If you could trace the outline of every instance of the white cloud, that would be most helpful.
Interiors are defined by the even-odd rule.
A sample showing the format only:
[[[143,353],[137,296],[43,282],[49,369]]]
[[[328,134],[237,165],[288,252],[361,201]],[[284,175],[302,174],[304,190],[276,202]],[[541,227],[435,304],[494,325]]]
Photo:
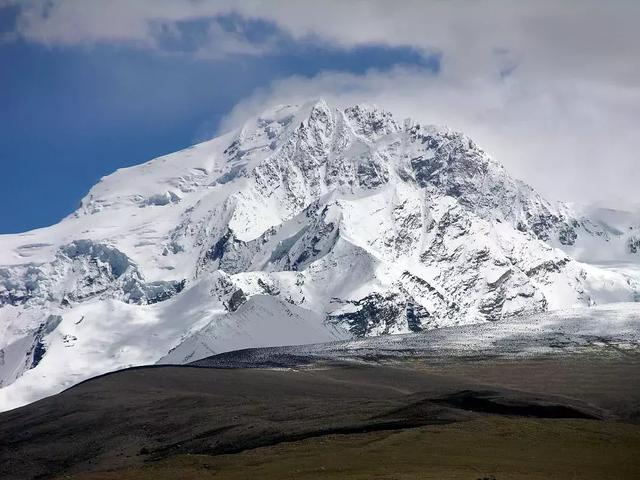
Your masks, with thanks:
[[[640,202],[640,163],[635,138],[640,126],[640,1],[603,2],[598,0],[525,2],[513,0],[443,1],[269,1],[248,0],[242,1],[109,0],[59,0],[51,2],[22,2],[15,35],[49,45],[88,45],[103,42],[118,42],[160,51],[153,27],[222,15],[234,12],[247,18],[266,20],[298,40],[325,43],[347,48],[370,43],[389,47],[410,46],[424,52],[442,52],[441,72],[437,77],[420,70],[399,69],[389,72],[370,72],[362,76],[328,72],[311,79],[291,78],[266,87],[234,109],[229,122],[265,104],[322,96],[342,102],[370,101],[405,115],[433,123],[445,123],[468,133],[515,173],[554,197],[566,199]],[[236,33],[213,29],[196,53],[202,58],[239,54],[261,54],[273,46],[253,46]],[[504,80],[500,73],[509,71]]]
[[[421,70],[400,68],[389,72],[372,71],[362,76],[342,73],[325,73],[313,78],[295,77],[280,81],[259,91],[236,106],[222,125],[222,130],[237,125],[247,116],[255,114],[274,104],[296,102],[322,97],[339,105],[368,102],[390,110],[401,117],[410,117],[426,123],[446,124],[471,136],[496,159],[506,165],[514,175],[526,180],[552,198],[585,202],[599,201],[623,205],[640,202],[640,164],[636,139],[640,95],[633,89],[610,88],[584,81],[568,85],[561,82],[542,82],[519,76],[517,70],[508,79],[470,78],[453,81]]]
[[[426,50],[439,49],[447,53],[444,58],[447,72],[474,72],[499,67],[503,56],[496,52],[507,50],[511,59],[521,62],[521,68],[544,75],[551,73],[573,76],[577,74],[610,78],[614,76],[621,82],[634,83],[639,77],[637,59],[640,31],[637,27],[640,4],[633,0],[602,2],[598,0],[571,1],[541,0],[529,2],[499,0],[451,1],[400,0],[391,4],[387,0],[353,1],[276,0],[267,2],[256,0],[135,0],[56,0],[50,1],[24,0],[16,3],[21,9],[16,33],[27,39],[53,45],[89,44],[99,42],[126,42],[156,46],[152,27],[159,23],[167,25],[236,12],[248,18],[270,21],[297,39],[318,39],[347,47],[372,43],[393,46],[407,45]]]

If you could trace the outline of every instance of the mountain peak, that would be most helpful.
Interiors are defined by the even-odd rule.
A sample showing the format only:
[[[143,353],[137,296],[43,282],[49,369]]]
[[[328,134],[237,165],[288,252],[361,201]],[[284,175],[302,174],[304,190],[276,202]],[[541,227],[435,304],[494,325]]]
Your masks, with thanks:
[[[570,208],[543,198],[532,188],[513,178],[464,134],[408,120],[400,122],[388,111],[364,104],[343,107],[316,100],[299,105],[279,105],[247,120],[241,128],[184,150],[109,175],[91,189],[78,211],[54,227],[0,237],[0,403],[11,407],[63,388],[68,382],[124,366],[161,361],[181,362],[232,349],[264,345],[264,339],[279,345],[425,330],[442,326],[498,320],[509,316],[614,300],[627,301],[637,299],[640,283],[631,273],[578,263],[571,255],[607,250],[613,259],[637,259],[640,242],[618,216],[605,221],[576,216]]]

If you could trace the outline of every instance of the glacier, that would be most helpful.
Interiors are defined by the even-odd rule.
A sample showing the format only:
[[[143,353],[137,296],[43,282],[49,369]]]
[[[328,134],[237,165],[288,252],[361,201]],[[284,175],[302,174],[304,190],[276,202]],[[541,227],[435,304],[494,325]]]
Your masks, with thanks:
[[[109,175],[89,190],[76,211],[56,225],[24,233],[0,236],[0,410],[10,409],[58,392],[91,376],[134,365],[158,363],[184,363],[234,349],[328,342],[383,335],[428,332],[437,328],[477,324],[571,308],[640,300],[640,215],[603,209],[588,209],[546,199],[491,158],[467,136],[447,128],[418,123],[365,104],[344,108],[319,100],[300,105],[279,105],[247,121],[241,128],[189,148]]]

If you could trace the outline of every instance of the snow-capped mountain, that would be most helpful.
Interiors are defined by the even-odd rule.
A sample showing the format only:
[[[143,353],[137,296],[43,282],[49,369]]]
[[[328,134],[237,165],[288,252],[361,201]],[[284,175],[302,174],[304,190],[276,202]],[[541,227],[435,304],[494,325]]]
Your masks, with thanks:
[[[437,327],[499,320],[505,316],[637,299],[640,282],[635,268],[620,268],[615,262],[635,263],[640,254],[639,220],[612,214],[590,215],[563,204],[547,201],[529,186],[513,178],[466,136],[448,129],[396,120],[390,113],[363,104],[343,109],[318,101],[299,106],[279,106],[251,120],[240,129],[182,151],[107,176],[89,191],[76,212],[56,225],[22,234],[0,236],[0,407],[7,409],[49,394],[90,376],[130,365],[159,362],[186,362],[236,348],[318,342],[352,337],[423,331]],[[602,265],[585,264],[573,258],[597,262]]]

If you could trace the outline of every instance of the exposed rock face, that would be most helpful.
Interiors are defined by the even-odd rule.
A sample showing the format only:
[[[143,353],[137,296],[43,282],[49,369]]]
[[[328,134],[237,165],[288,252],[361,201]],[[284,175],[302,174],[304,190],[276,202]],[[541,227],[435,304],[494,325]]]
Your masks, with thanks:
[[[397,120],[389,113],[363,104],[343,109],[314,101],[303,106],[280,106],[247,122],[243,128],[191,148],[106,177],[90,191],[77,212],[57,225],[25,234],[0,237],[0,379],[4,384],[0,397],[8,405],[23,402],[22,392],[34,385],[37,371],[48,377],[47,393],[80,378],[130,364],[164,361],[182,362],[232,348],[329,340],[335,338],[421,331],[441,326],[492,321],[522,313],[636,298],[637,279],[577,262],[571,254],[583,252],[586,241],[604,251],[621,242],[629,255],[640,250],[640,243],[623,228],[576,213],[567,206],[545,200],[529,186],[513,178],[466,136],[448,129]]]
[[[636,254],[640,252],[640,238],[639,238],[635,236],[631,236],[628,238],[627,245],[629,253]]]
[[[116,298],[127,303],[144,304],[155,303],[164,300],[181,291],[184,286],[184,281],[165,281],[145,282],[136,265],[122,252],[115,248],[105,244],[82,239],[60,247],[53,262],[40,265],[22,265],[0,269],[0,305],[5,304],[17,305],[26,304],[30,306],[56,303],[64,306],[98,297]]]

